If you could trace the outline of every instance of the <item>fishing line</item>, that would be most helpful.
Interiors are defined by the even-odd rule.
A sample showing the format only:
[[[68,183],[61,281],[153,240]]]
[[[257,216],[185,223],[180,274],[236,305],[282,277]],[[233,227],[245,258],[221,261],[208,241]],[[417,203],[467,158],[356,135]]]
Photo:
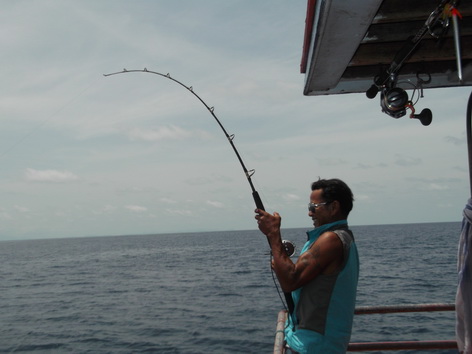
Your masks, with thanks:
[[[122,71],[106,74],[103,75],[107,77],[120,74],[131,73],[143,73],[154,74],[170,80],[178,84],[186,89],[196,97],[207,109],[213,117],[225,135],[233,150],[244,172],[251,189],[254,201],[257,208],[261,210],[265,210],[261,199],[258,192],[257,192],[251,179],[255,171],[254,169],[250,170],[247,169],[240,155],[233,142],[235,136],[228,134],[226,130],[214,112],[214,107],[208,106],[204,100],[197,94],[195,92],[192,86],[188,86],[176,79],[172,77],[169,73],[165,74],[149,70],[145,68],[143,69],[131,70],[123,69]],[[290,293],[284,293],[286,300],[287,308],[282,300],[285,308],[292,313],[294,307],[293,300]],[[272,268],[271,266],[272,274],[277,291],[281,295],[274,277]],[[271,255],[271,261],[272,259],[272,253]]]

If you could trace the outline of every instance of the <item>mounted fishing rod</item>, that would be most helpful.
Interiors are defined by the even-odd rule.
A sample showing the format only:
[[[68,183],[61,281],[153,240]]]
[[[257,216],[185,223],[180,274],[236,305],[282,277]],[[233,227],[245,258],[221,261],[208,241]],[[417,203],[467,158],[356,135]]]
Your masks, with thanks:
[[[255,169],[249,170],[247,169],[233,141],[235,136],[234,134],[228,134],[226,130],[214,112],[214,107],[208,106],[204,100],[200,96],[195,93],[192,86],[187,86],[175,78],[171,77],[169,73],[165,74],[149,70],[145,68],[141,70],[130,70],[124,69],[119,72],[104,74],[105,77],[127,73],[133,73],[137,72],[154,74],[170,80],[178,84],[186,89],[196,97],[207,109],[213,117],[225,135],[233,150],[244,172],[250,186],[256,207],[261,210],[265,210],[261,199],[253,184],[251,177],[255,174]],[[286,240],[282,240],[285,250],[289,257],[293,255],[295,250],[295,245],[291,242]],[[284,293],[288,311],[292,313],[294,309],[294,304],[290,293]],[[274,283],[277,285],[274,277]]]
[[[382,111],[392,117],[397,119],[403,117],[406,113],[407,108],[411,110],[410,118],[418,118],[425,127],[432,122],[432,114],[431,110],[427,108],[423,110],[419,114],[415,114],[414,106],[420,97],[413,103],[413,99],[409,99],[408,95],[404,89],[399,87],[398,74],[403,65],[411,56],[427,33],[428,33],[434,38],[440,39],[446,34],[452,19],[454,31],[454,40],[459,81],[462,82],[461,54],[459,40],[458,18],[462,17],[457,9],[458,0],[441,0],[438,5],[431,13],[424,24],[415,35],[408,39],[402,48],[398,51],[389,67],[380,74],[374,78],[374,84],[366,91],[366,96],[371,99],[375,98],[378,92],[381,91],[380,103]],[[417,81],[416,85],[411,83],[414,87],[422,92],[423,88],[423,84],[427,84],[431,82],[431,75],[427,73],[416,73]]]

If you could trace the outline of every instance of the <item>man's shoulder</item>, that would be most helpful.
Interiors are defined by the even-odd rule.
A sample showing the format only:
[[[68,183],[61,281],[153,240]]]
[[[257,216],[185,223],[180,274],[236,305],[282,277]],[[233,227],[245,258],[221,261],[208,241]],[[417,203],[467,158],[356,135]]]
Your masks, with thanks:
[[[340,247],[342,247],[342,241],[339,236],[335,231],[329,230],[324,232],[320,235],[320,237],[316,240],[315,244],[322,245],[335,248]]]

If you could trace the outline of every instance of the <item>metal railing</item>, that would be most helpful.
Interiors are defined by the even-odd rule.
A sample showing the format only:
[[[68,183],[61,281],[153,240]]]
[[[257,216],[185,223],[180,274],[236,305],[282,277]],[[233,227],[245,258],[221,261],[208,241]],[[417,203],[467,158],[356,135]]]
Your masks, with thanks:
[[[350,343],[348,347],[348,352],[377,351],[389,351],[412,350],[430,350],[453,349],[457,349],[457,344],[455,340],[433,340],[431,341],[390,341],[368,342],[360,342]],[[455,304],[451,303],[433,303],[431,304],[397,305],[379,306],[369,306],[357,307],[355,310],[355,315],[379,314],[395,313],[420,312],[455,311]],[[279,354],[284,353],[284,329],[287,316],[286,310],[281,310],[278,315],[275,339],[274,348],[274,354]]]
[[[353,352],[359,351],[398,350],[428,350],[451,349],[457,349],[457,344],[455,340],[435,340],[433,341],[395,341],[373,342],[364,342],[350,343],[348,347],[348,351]],[[378,314],[416,312],[452,311],[455,311],[455,304],[451,303],[447,304],[441,303],[434,303],[432,304],[396,305],[384,306],[371,306],[357,307],[355,310],[355,315]]]
[[[287,311],[285,310],[281,310],[278,314],[276,330],[274,348],[273,354],[283,354],[284,352],[284,336],[285,322],[287,318]]]

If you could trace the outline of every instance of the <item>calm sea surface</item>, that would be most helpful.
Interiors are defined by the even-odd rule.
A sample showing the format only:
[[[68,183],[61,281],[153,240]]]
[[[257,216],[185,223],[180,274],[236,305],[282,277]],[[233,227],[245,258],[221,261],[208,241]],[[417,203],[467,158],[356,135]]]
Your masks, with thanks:
[[[0,353],[137,353],[142,352],[175,353],[272,353],[277,314],[282,306],[271,276],[268,248],[265,238],[259,231],[233,231],[225,232],[20,241],[0,241]],[[458,222],[353,227],[361,259],[361,270],[357,306],[454,302],[457,281],[456,258],[460,227]],[[410,314],[364,315],[355,317],[352,341],[423,340],[454,339],[454,312]],[[305,229],[289,229],[284,231],[284,238],[295,242],[299,252],[306,238]]]

